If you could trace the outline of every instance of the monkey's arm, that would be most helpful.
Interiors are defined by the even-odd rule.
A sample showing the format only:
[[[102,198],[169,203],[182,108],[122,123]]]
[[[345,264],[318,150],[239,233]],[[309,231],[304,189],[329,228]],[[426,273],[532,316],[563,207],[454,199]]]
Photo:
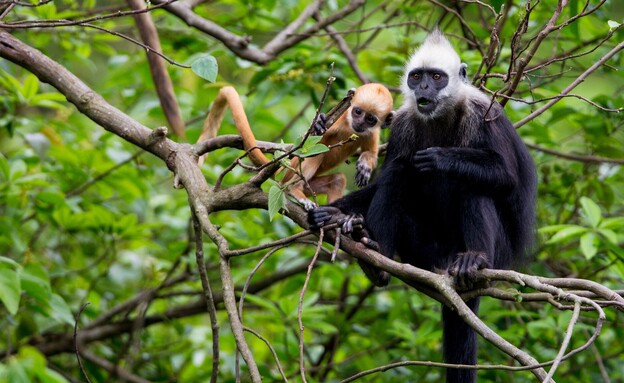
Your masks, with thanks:
[[[375,129],[369,137],[363,137],[359,139],[363,140],[361,146],[362,152],[358,159],[356,166],[356,170],[355,181],[357,186],[360,187],[366,186],[369,182],[373,171],[377,165],[379,138],[379,129]]]
[[[487,187],[502,190],[509,190],[518,184],[518,174],[503,156],[495,151],[490,149],[459,148],[453,147],[432,147],[417,152],[412,158],[412,162],[416,169],[422,172],[431,172],[436,171],[445,173],[461,179],[467,183],[466,185],[480,188]]]

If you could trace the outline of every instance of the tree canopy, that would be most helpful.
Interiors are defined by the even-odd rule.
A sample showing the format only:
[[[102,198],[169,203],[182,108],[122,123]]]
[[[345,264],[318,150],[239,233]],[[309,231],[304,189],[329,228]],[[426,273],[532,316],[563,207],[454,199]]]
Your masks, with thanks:
[[[448,366],[441,363],[440,301],[461,312],[481,336],[477,368],[480,382],[622,382],[624,286],[624,75],[622,71],[624,3],[614,0],[477,1],[473,0],[385,1],[250,1],[162,0],[142,1],[0,0],[0,381],[13,382],[282,382],[438,382]],[[220,88],[230,84],[239,92],[259,148],[278,159],[290,155],[312,155],[325,149],[307,135],[317,116],[338,103],[350,88],[369,82],[383,83],[393,92],[395,109],[401,105],[400,80],[408,56],[436,25],[447,35],[467,65],[469,81],[501,104],[531,152],[539,173],[538,240],[532,262],[519,271],[485,270],[480,274],[491,286],[458,294],[451,278],[390,260],[329,228],[317,234],[307,230],[306,214],[279,183],[278,160],[263,167],[251,166],[228,112],[216,138],[196,145],[206,116]],[[389,288],[374,288],[355,261],[362,259],[394,275]],[[470,316],[462,299],[484,295],[478,318]],[[353,191],[354,162],[335,169],[346,174]],[[200,169],[195,162],[205,152],[208,158]]]

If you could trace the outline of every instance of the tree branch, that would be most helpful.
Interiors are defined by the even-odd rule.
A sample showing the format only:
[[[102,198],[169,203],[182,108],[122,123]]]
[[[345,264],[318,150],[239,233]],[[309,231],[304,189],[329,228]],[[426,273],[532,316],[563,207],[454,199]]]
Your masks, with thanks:
[[[564,89],[560,92],[560,96],[567,95],[577,86],[583,82],[588,76],[594,72],[621,50],[624,49],[624,42],[621,42],[605,55],[586,70]],[[542,114],[560,100],[562,98],[557,98],[548,102],[530,114],[514,124],[514,128],[518,128]]]
[[[164,62],[153,52],[162,52],[160,41],[156,27],[149,13],[144,12],[134,14],[135,21],[142,40],[150,48],[146,50],[147,57],[154,84],[158,95],[163,112],[173,132],[182,140],[186,140],[185,124],[182,118],[175,94],[172,82]],[[147,10],[147,6],[143,0],[126,0],[133,10]]]

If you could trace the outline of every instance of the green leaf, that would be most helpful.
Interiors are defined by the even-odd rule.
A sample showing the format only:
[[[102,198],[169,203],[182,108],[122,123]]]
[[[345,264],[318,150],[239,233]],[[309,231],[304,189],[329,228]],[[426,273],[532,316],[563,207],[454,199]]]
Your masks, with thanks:
[[[21,279],[21,287],[26,294],[35,299],[39,306],[45,311],[50,309],[51,288],[46,270],[41,265],[35,264],[28,264],[23,270],[22,274],[20,275]]]
[[[11,315],[15,315],[18,309],[20,300],[21,290],[20,278],[17,270],[9,269],[3,268],[5,269],[0,269],[0,300],[5,306]]]
[[[207,55],[201,57],[194,61],[191,65],[191,69],[199,76],[203,78],[212,83],[216,82],[216,78],[218,73],[218,64],[215,58],[211,55]]]
[[[28,100],[29,100],[36,95],[39,89],[39,81],[37,77],[31,74],[27,76],[24,82],[22,90],[23,96]]]
[[[294,154],[302,158],[309,157],[323,153],[329,151],[329,148],[323,144],[319,144],[323,136],[309,136],[301,148],[294,152]]]
[[[326,145],[322,144],[317,144],[313,146],[305,149],[303,148],[295,152],[294,154],[299,156],[303,158],[310,157],[329,151],[329,149]]]
[[[43,383],[67,383],[68,381],[61,375],[53,370],[52,370],[48,368],[44,368],[46,369],[36,371],[37,376],[40,380]]]
[[[274,302],[265,298],[250,294],[245,295],[245,300],[258,306],[265,309],[266,311],[274,313],[276,316],[280,316],[283,314],[279,309]]]
[[[269,189],[268,198],[268,209],[269,215],[271,220],[281,209],[285,209],[286,203],[286,197],[284,192],[278,185],[274,185]]]
[[[590,226],[594,228],[598,227],[599,224],[602,218],[601,210],[599,206],[595,202],[590,199],[586,197],[581,197],[580,201],[583,215],[587,221]]]
[[[65,195],[62,193],[51,191],[44,191],[36,195],[37,200],[43,203],[51,205],[60,205],[64,203],[65,201]]]
[[[51,316],[58,321],[64,323],[74,326],[75,319],[69,307],[62,297],[56,294],[52,294],[50,302],[52,309]]]
[[[597,240],[595,233],[591,232],[585,233],[580,239],[580,248],[585,258],[589,260],[595,256],[598,250],[598,248],[596,244]]]
[[[615,21],[611,20],[610,19],[607,23],[610,29],[610,31],[614,31],[613,30],[618,28],[621,24]]]
[[[596,231],[611,243],[616,245],[619,244],[618,237],[616,233],[612,230],[608,229],[603,229],[601,228]]]
[[[565,225],[565,227],[555,233],[546,243],[551,244],[561,242],[571,237],[575,237],[579,235],[588,231],[588,229],[584,227],[575,225]]]
[[[25,366],[18,360],[14,358],[11,358],[8,365],[7,374],[7,382],[16,383],[31,383],[31,380],[27,373]]]
[[[2,175],[4,180],[8,180],[10,176],[10,170],[8,161],[5,156],[1,153],[0,154],[0,171]]]
[[[604,218],[600,224],[600,228],[605,229],[615,229],[624,230],[624,217],[611,217],[607,218]]]
[[[11,259],[6,257],[0,256],[0,269],[10,267],[8,268],[17,269],[21,268],[21,267],[18,263]]]

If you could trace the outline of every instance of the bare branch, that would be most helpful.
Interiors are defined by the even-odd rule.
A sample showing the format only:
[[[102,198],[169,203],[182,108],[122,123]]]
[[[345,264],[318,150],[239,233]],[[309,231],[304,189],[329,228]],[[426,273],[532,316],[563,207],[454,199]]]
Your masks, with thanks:
[[[80,345],[78,339],[78,324],[82,313],[89,303],[87,303],[82,305],[76,315],[73,333],[74,345],[76,358],[81,372],[84,377],[88,383],[92,383],[85,369],[80,356],[80,352],[79,347]]]
[[[150,137],[153,131],[139,123],[108,103],[98,94],[92,90],[78,78],[56,62],[49,58],[39,51],[23,43],[5,31],[0,30],[0,56],[21,66],[33,73],[42,81],[50,84],[67,97],[68,101],[75,105],[81,112],[107,130],[128,141],[154,154],[167,162],[170,155],[174,150],[175,143],[165,138],[153,143]]]
[[[568,94],[577,86],[585,80],[588,76],[594,72],[621,50],[624,49],[624,42],[621,42],[612,49],[599,60],[586,70],[564,89],[560,93],[560,97]],[[547,110],[561,99],[557,98],[550,101],[527,116],[514,124],[514,128],[518,128],[537,117]]]
[[[213,348],[212,361],[213,359],[210,383],[216,383],[218,378],[219,364],[219,328],[217,318],[217,314],[214,297],[207,273],[206,264],[204,258],[202,231],[201,226],[196,216],[193,213],[192,217],[194,234],[195,234],[196,257],[196,261],[203,291],[203,296],[206,304],[206,308],[209,314],[211,326]]]
[[[303,314],[303,301],[311,275],[313,269],[320,252],[323,241],[324,233],[323,229],[321,229],[316,249],[312,259],[308,265],[306,277],[300,293],[297,315],[299,327],[299,368],[301,377],[303,382],[306,383],[305,363],[304,354],[304,328],[302,316]]]
[[[574,311],[567,330],[564,340],[561,345],[560,350],[556,357],[552,366],[548,373],[548,376],[544,379],[544,383],[550,381],[553,377],[556,370],[563,359],[566,350],[569,344],[575,325],[579,318],[581,305],[580,301],[576,301],[574,305]]]
[[[92,353],[88,351],[84,351],[83,356],[92,363],[102,368],[108,372],[111,376],[119,378],[127,382],[134,383],[151,383],[151,382],[138,376],[131,373],[117,365],[114,364],[105,359],[99,357]]]
[[[620,164],[624,164],[624,159],[609,158],[605,157],[591,156],[579,155],[564,153],[550,149],[546,148],[533,144],[526,143],[527,147],[545,153],[558,157],[574,161],[577,161],[587,163],[605,163]]]
[[[149,13],[143,12],[134,14],[135,21],[142,40],[150,49],[146,49],[146,53],[150,69],[158,97],[164,114],[173,132],[184,141],[186,136],[185,127],[176,98],[172,82],[164,62],[153,52],[162,52],[158,33],[156,27]],[[143,0],[126,0],[133,10],[147,10],[147,6]]]

